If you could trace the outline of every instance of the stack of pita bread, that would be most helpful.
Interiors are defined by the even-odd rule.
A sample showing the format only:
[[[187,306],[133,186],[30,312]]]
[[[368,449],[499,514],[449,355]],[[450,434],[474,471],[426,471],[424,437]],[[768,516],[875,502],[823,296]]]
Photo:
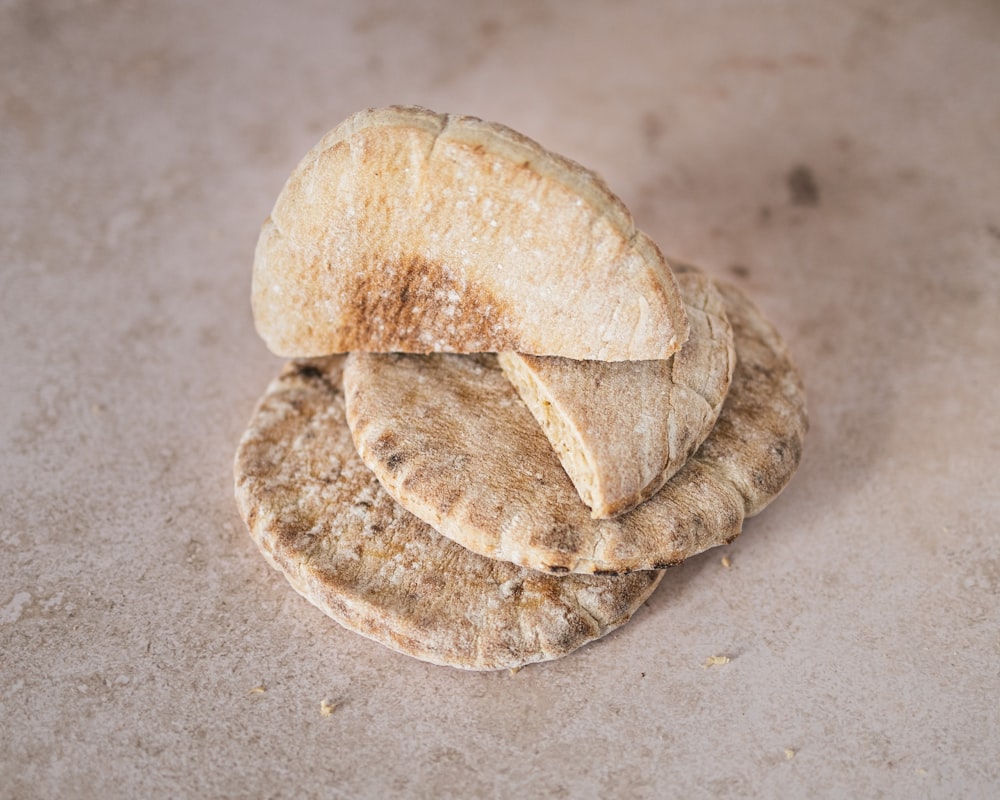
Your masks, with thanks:
[[[395,107],[359,112],[329,133],[307,154],[288,180],[261,232],[255,257],[252,296],[257,329],[273,352],[292,359],[266,390],[239,445],[235,466],[238,507],[262,553],[299,592],[341,624],[401,652],[435,663],[480,670],[512,668],[561,656],[625,623],[653,592],[667,567],[737,536],[746,517],[762,510],[786,485],[798,464],[807,423],[802,383],[780,337],[740,290],[684,265],[668,266],[654,242],[635,228],[628,210],[595,174],[501,125],[414,108]]]

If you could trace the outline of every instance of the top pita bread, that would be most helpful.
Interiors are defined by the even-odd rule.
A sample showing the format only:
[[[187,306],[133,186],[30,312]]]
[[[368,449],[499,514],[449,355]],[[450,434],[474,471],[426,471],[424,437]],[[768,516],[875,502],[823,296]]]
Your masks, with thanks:
[[[733,337],[722,299],[709,277],[695,271],[676,275],[692,331],[682,349],[666,360],[616,362],[586,361],[508,353],[497,355],[502,369],[544,431],[578,493],[595,518],[618,516],[655,494],[710,434],[728,391],[735,363]]]
[[[240,511],[262,553],[302,595],[346,627],[398,651],[434,663],[479,670],[510,668],[561,656],[625,623],[656,587],[662,572],[639,572],[624,576],[551,576],[479,556],[438,534],[393,501],[356,454],[345,419],[340,378],[342,357],[290,363],[266,390],[240,443],[235,462],[236,496]]]
[[[444,115],[417,108],[391,107],[357,113],[325,136],[305,157],[288,180],[260,234],[254,262],[252,299],[257,329],[273,351],[285,356],[312,356],[351,351],[430,353],[515,350],[524,353],[606,361],[668,358],[688,338],[688,327],[674,278],[655,244],[635,228],[628,210],[595,174],[507,128],[470,117]]]
[[[540,428],[496,364],[495,356],[418,356],[351,353],[345,365],[344,379],[348,419],[359,453],[393,497],[440,532],[478,553],[546,572],[614,572],[662,568],[732,539],[740,532],[744,517],[758,512],[785,486],[798,464],[808,420],[801,380],[777,332],[735,286],[718,284],[734,335],[737,363],[730,389],[715,427],[702,446],[657,494],[626,514],[610,519],[592,520]]]

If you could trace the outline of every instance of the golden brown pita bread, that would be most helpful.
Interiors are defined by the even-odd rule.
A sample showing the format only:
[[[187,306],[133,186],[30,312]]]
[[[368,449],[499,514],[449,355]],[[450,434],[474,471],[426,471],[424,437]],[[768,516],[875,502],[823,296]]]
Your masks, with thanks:
[[[361,456],[397,500],[440,532],[480,554],[548,572],[614,572],[665,567],[736,537],[746,516],[761,510],[787,483],[799,462],[807,421],[802,383],[778,334],[741,292],[730,285],[718,284],[734,334],[737,362],[732,384],[716,426],[701,448],[657,494],[630,512],[612,519],[592,519],[536,422],[499,369],[495,356],[350,354],[344,374],[348,421]]]
[[[679,352],[666,360],[619,362],[586,361],[508,353],[498,354],[500,366],[545,433],[577,491],[594,518],[612,517],[626,512],[656,493],[707,437],[715,423],[730,384],[735,363],[732,333],[721,297],[705,274],[690,272],[676,275],[692,332]]]
[[[261,232],[255,255],[252,297],[257,329],[273,351],[284,356],[316,356],[355,350],[381,352],[465,352],[514,350],[525,353],[605,360],[668,358],[687,339],[688,327],[674,278],[655,244],[635,228],[629,211],[595,174],[505,127],[468,117],[437,114],[424,109],[393,107],[359,112],[329,133],[309,152],[289,178]]]
[[[261,551],[298,592],[344,626],[393,649],[434,663],[479,670],[511,668],[563,655],[625,623],[656,587],[662,572],[643,572],[618,577],[545,575],[474,554],[438,534],[392,501],[357,455],[344,416],[339,357],[290,363],[264,394],[241,441],[235,460],[236,495],[240,511]]]

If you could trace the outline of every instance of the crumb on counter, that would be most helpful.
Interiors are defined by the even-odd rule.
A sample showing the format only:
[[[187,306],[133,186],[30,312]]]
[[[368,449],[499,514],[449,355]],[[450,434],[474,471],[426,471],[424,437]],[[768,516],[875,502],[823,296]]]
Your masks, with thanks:
[[[333,703],[326,699],[323,699],[320,704],[320,711],[323,716],[329,716],[333,714],[337,707],[337,703]]]
[[[730,663],[731,659],[727,656],[723,655],[709,656],[703,664],[703,668],[707,668],[711,667],[724,665]]]

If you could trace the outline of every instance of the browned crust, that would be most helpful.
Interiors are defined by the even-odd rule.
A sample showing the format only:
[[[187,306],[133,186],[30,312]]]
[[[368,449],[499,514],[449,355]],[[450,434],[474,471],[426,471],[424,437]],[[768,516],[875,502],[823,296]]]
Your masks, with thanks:
[[[627,514],[612,519],[592,520],[541,431],[491,357],[350,355],[345,372],[348,417],[359,452],[398,501],[438,530],[478,553],[546,572],[616,573],[662,567],[733,539],[739,534],[745,517],[758,512],[788,483],[799,462],[808,423],[802,382],[781,338],[744,294],[730,284],[718,284],[733,331],[738,365],[716,426],[694,457],[654,496]]]
[[[302,357],[358,350],[380,352],[517,352],[608,360],[663,358],[676,351],[688,337],[687,323],[674,278],[655,244],[635,228],[629,211],[595,174],[504,126],[470,117],[438,114],[419,108],[391,107],[357,113],[325,136],[291,174],[260,234],[255,255],[252,297],[257,329],[274,353]]]
[[[356,454],[344,417],[340,378],[342,357],[290,363],[266,390],[239,445],[234,466],[238,508],[264,557],[307,599],[344,626],[393,649],[430,662],[475,670],[505,669],[562,656],[625,623],[652,592],[661,577],[657,571],[617,577],[579,576],[553,577],[479,556],[440,536],[391,500]]]

